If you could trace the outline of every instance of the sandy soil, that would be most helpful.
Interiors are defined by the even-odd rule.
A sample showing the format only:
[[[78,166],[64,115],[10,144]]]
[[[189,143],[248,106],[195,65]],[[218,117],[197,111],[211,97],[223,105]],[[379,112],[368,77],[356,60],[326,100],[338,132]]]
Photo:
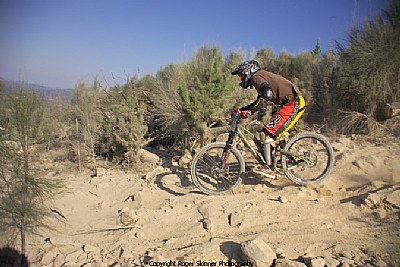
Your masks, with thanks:
[[[138,165],[135,170],[127,172],[116,169],[99,168],[97,176],[91,177],[92,172],[88,171],[80,174],[68,174],[60,170],[48,174],[66,177],[68,191],[57,197],[51,205],[58,219],[50,222],[57,231],[43,231],[41,236],[30,238],[29,258],[33,266],[143,266],[145,261],[159,262],[178,261],[194,263],[198,260],[212,262],[241,260],[240,243],[257,237],[263,239],[274,251],[278,257],[300,261],[306,256],[324,258],[326,266],[394,266],[400,266],[400,141],[395,139],[380,139],[368,140],[364,137],[342,138],[330,139],[336,154],[336,163],[330,176],[322,183],[316,186],[300,187],[293,184],[285,176],[272,181],[250,173],[234,193],[221,196],[209,196],[200,193],[193,185],[185,167],[173,164],[167,151],[152,151],[149,162]]]

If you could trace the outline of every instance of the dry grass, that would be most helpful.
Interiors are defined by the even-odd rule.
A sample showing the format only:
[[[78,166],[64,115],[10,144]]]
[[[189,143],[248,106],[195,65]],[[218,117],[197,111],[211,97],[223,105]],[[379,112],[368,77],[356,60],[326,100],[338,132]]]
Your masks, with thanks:
[[[366,134],[374,136],[379,136],[383,134],[388,132],[390,130],[386,126],[376,121],[374,118],[359,112],[351,111],[339,111],[339,116],[340,120],[337,123],[336,128],[338,133],[345,134],[353,134],[357,133]]]
[[[385,121],[384,124],[387,129],[388,129],[389,133],[393,135],[393,136],[400,137],[400,116],[395,116],[397,117],[392,117],[392,118]]]

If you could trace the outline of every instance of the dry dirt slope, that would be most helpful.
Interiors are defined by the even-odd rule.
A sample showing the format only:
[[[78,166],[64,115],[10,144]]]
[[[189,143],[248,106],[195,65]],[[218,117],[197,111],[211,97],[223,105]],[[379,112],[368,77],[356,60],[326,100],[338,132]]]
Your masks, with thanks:
[[[197,260],[212,262],[225,261],[243,261],[243,255],[240,249],[240,243],[259,237],[270,246],[278,258],[294,260],[313,266],[400,266],[400,162],[399,158],[400,144],[397,140],[375,140],[371,142],[357,137],[352,139],[342,138],[331,140],[336,152],[336,163],[333,172],[325,182],[315,187],[297,187],[283,177],[272,181],[250,174],[246,176],[242,184],[233,194],[221,196],[207,196],[200,193],[192,184],[185,168],[171,164],[171,155],[157,151],[152,151],[158,154],[144,153],[147,163],[140,166],[136,171],[127,173],[117,170],[100,169],[97,177],[91,177],[89,172],[78,175],[52,172],[48,175],[64,175],[67,179],[69,190],[53,202],[51,206],[65,217],[51,222],[57,231],[42,232],[43,236],[31,239],[29,258],[32,266],[144,266],[145,262],[160,262],[179,261],[196,264]],[[321,260],[318,265],[306,260],[315,257]],[[286,266],[306,266],[287,261]]]

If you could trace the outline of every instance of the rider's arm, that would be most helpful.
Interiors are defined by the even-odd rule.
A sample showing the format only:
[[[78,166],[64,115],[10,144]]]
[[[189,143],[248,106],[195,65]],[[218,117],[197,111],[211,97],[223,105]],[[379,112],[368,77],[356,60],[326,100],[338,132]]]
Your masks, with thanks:
[[[251,114],[254,114],[259,106],[263,98],[262,96],[258,95],[257,99],[255,101],[248,105],[240,109],[242,111],[247,111],[247,110],[251,112]]]

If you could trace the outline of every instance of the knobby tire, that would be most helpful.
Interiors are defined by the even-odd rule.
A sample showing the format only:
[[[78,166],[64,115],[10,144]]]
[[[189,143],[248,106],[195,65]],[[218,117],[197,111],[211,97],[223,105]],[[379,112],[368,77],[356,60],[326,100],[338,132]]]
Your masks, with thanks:
[[[220,169],[224,150],[226,144],[221,142],[216,142],[205,146],[198,151],[192,160],[191,171],[192,180],[199,190],[206,194],[213,195],[219,195],[230,191],[236,187],[241,183],[243,174],[245,170],[245,162],[239,151],[233,147],[231,148],[229,158],[225,168]]]
[[[298,155],[302,153],[315,153],[315,162],[315,166],[305,167],[304,171],[299,168],[295,169],[296,164],[293,163],[294,159],[290,156],[282,153],[282,164],[284,171],[285,175],[292,181],[297,184],[302,185],[320,182],[326,178],[330,172],[333,166],[334,162],[334,153],[332,148],[329,142],[326,138],[319,134],[312,132],[301,132],[288,141],[285,147],[285,150]],[[303,172],[308,169],[312,171],[319,163],[321,167],[321,171],[316,173],[318,174],[306,176],[309,174]],[[303,143],[310,143],[309,147],[305,147],[300,143],[306,140],[310,140]],[[317,150],[312,147],[319,143],[321,144],[321,148]],[[317,162],[321,157],[316,156],[317,152],[321,154],[323,159]],[[299,144],[300,148],[295,146]],[[301,177],[303,175],[306,177]],[[300,151],[304,150],[305,152]]]

